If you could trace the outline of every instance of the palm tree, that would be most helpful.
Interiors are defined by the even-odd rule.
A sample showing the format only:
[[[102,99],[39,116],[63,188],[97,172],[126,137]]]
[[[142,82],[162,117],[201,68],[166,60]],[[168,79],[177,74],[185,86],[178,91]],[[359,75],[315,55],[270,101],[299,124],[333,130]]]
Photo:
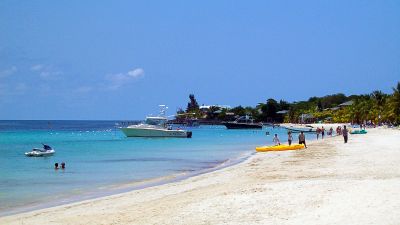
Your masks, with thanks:
[[[387,95],[380,91],[377,90],[373,92],[372,91],[371,96],[374,102],[374,106],[377,106],[372,108],[372,109],[375,113],[374,114],[374,120],[376,120],[379,124],[381,121],[381,117],[383,108],[386,101]]]
[[[390,100],[390,109],[391,113],[394,118],[393,118],[395,123],[399,124],[400,122],[400,82],[398,82],[397,85],[397,87],[393,88],[393,93]]]
[[[371,96],[374,100],[377,106],[381,108],[384,105],[386,97],[388,96],[381,91],[377,90],[373,92],[372,91]]]

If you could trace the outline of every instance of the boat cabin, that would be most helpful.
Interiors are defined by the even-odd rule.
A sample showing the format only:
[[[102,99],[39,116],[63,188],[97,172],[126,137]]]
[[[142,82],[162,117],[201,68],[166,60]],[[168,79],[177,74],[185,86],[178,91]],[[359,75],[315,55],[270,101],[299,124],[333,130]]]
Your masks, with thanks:
[[[247,115],[246,116],[242,116],[235,120],[236,123],[254,123],[254,120],[251,116]]]
[[[166,127],[167,119],[168,118],[162,117],[146,117],[145,123],[149,125],[153,125]]]

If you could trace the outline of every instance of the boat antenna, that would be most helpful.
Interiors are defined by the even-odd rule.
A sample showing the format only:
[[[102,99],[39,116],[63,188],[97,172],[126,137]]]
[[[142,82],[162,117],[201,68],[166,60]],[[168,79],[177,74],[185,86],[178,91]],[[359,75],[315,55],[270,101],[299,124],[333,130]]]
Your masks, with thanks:
[[[165,105],[159,105],[160,109],[160,116],[165,116],[166,110],[169,108]]]

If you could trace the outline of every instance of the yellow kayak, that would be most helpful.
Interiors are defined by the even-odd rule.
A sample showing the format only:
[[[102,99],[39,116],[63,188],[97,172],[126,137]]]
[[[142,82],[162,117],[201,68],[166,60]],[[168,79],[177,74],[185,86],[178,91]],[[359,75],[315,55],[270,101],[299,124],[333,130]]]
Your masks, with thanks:
[[[280,151],[293,150],[297,150],[305,148],[303,144],[296,144],[294,145],[284,145],[268,146],[264,146],[256,147],[256,151],[258,152],[275,151]]]

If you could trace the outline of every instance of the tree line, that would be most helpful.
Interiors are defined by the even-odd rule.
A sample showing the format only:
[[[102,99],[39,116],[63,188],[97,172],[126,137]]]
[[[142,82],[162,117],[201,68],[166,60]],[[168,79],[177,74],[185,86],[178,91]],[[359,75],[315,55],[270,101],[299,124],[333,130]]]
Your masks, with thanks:
[[[259,103],[254,107],[248,106],[244,107],[240,105],[229,109],[216,106],[212,106],[206,110],[200,110],[200,107],[194,95],[189,95],[189,100],[186,110],[180,109],[177,111],[178,117],[193,118],[201,118],[211,120],[227,121],[235,119],[238,116],[251,115],[256,121],[263,122],[271,122],[276,123],[287,122],[298,123],[303,115],[307,115],[316,121],[343,123],[349,122],[356,123],[370,122],[375,124],[380,123],[389,123],[397,125],[400,124],[400,81],[396,86],[392,88],[392,93],[388,94],[378,90],[369,94],[353,95],[347,96],[342,93],[333,94],[320,97],[311,97],[307,100],[290,103],[284,100],[276,100],[272,98],[267,99],[265,103]],[[342,106],[340,105],[345,102],[349,102],[348,105]]]

